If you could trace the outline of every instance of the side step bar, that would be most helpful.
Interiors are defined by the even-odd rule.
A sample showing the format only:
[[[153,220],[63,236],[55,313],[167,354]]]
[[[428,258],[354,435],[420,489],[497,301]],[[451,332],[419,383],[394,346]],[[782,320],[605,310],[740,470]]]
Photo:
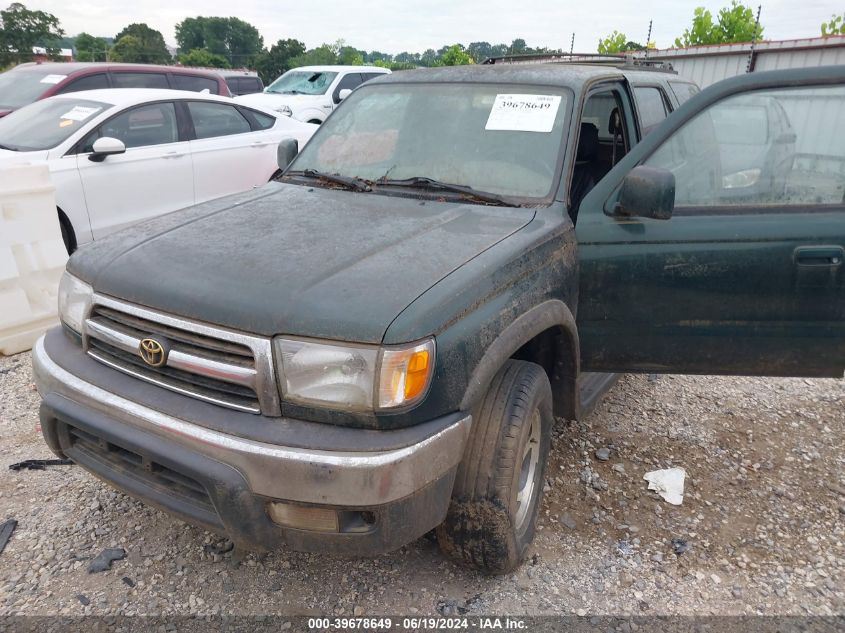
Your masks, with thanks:
[[[588,416],[595,408],[604,396],[615,384],[621,376],[621,374],[615,373],[606,373],[584,372],[579,375],[578,383],[580,395],[580,406],[578,412],[578,420],[582,420]]]

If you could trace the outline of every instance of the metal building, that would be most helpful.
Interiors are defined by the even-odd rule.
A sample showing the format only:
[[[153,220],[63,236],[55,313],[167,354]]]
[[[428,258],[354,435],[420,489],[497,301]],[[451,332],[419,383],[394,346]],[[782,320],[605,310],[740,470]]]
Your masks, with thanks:
[[[703,88],[723,79],[750,71],[758,71],[826,65],[845,65],[845,34],[825,37],[791,40],[762,41],[755,44],[745,43],[697,46],[678,49],[649,50],[647,54],[649,59],[669,62],[680,75],[693,80]],[[634,53],[635,58],[646,57],[646,51]]]

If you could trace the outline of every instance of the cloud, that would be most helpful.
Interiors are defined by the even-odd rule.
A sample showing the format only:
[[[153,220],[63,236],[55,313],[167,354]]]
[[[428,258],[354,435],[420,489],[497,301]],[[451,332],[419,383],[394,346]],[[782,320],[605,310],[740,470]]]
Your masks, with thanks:
[[[475,0],[460,2],[441,0],[403,4],[381,0],[365,3],[331,0],[323,0],[319,5],[268,0],[254,0],[234,4],[221,0],[183,0],[175,3],[152,0],[114,0],[101,4],[86,2],[68,3],[64,0],[24,0],[29,8],[46,10],[58,16],[66,32],[72,35],[85,31],[100,36],[113,36],[129,23],[144,22],[161,31],[169,44],[175,44],[175,25],[186,17],[202,15],[236,16],[256,25],[268,45],[282,38],[300,38],[309,48],[341,39],[358,48],[394,53],[405,51],[419,52],[457,42],[466,44],[472,41],[507,42],[521,36],[529,45],[568,49],[574,31],[576,51],[595,52],[597,40],[615,29],[626,34],[629,39],[645,42],[649,21],[653,20],[652,39],[661,47],[667,47],[690,25],[694,7],[701,5],[715,13],[730,1],[694,0],[690,2],[659,0],[563,3],[558,0],[529,0],[517,4],[509,0]],[[768,0],[764,7],[761,21],[768,39],[787,39],[819,36],[821,23],[842,10],[839,0]]]

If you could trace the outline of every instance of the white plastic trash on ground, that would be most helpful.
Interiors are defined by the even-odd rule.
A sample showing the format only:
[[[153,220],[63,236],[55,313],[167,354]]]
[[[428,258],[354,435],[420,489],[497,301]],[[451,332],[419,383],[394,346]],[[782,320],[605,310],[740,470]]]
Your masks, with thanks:
[[[678,467],[648,472],[644,475],[643,479],[649,482],[648,490],[654,490],[665,500],[669,503],[675,505],[681,505],[683,501],[684,489],[684,484],[686,473],[685,469]]]
[[[59,281],[67,260],[67,254],[61,236],[55,199],[55,193],[46,164],[0,163],[0,354],[9,355],[30,349],[39,336],[47,329],[57,323],[57,294]]]

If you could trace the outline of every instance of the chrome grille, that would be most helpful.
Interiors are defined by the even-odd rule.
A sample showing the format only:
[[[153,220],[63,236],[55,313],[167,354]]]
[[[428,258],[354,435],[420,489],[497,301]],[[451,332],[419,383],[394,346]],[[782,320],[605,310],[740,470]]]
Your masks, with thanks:
[[[85,322],[83,343],[89,356],[113,368],[156,385],[208,402],[246,412],[280,415],[279,400],[274,375],[270,340],[181,319],[96,294],[91,311]],[[140,342],[146,338],[165,341],[169,349],[164,366],[155,367],[145,363],[139,352]]]

